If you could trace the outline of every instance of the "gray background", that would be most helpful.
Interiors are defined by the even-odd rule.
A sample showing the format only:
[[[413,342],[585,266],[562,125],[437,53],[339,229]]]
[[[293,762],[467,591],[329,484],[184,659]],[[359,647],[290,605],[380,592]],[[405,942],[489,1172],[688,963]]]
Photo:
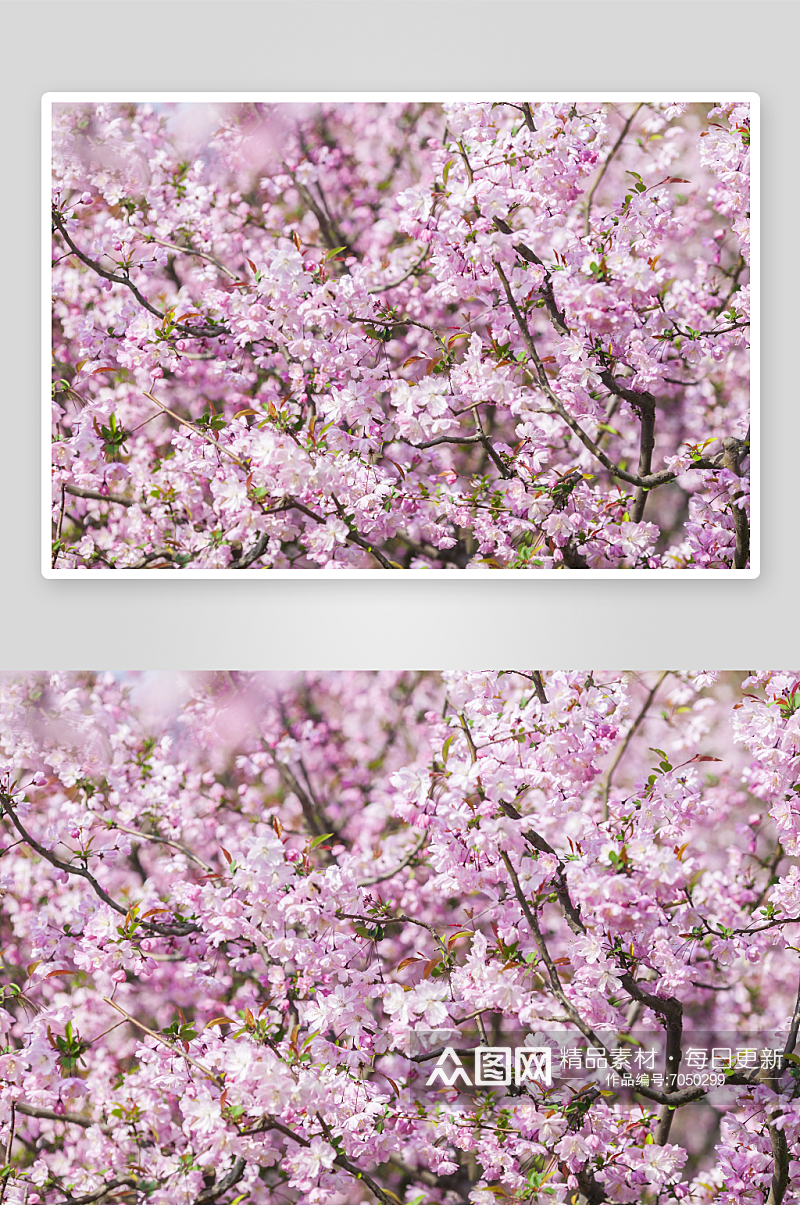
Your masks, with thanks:
[[[797,4],[776,2],[514,2],[387,0],[264,2],[6,2],[0,4],[4,36],[2,155],[2,474],[0,478],[1,668],[318,668],[432,666],[477,667],[525,663],[554,666],[765,668],[799,661],[797,467],[800,436],[796,380],[797,336],[798,170]],[[416,581],[291,581],[94,580],[46,581],[40,575],[39,123],[41,93],[70,90],[491,90],[755,90],[762,98],[763,161],[762,574],[751,581],[595,580],[590,573],[566,580]]]

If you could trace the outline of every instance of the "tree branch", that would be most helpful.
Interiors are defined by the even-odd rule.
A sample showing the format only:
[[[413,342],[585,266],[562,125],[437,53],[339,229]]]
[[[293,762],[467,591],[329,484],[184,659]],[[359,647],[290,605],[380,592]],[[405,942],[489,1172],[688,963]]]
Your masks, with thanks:
[[[606,1045],[583,1019],[566,995],[556,967],[549,953],[536,917],[522,891],[519,880],[507,854],[501,849],[500,855],[510,875],[517,899],[530,928],[542,961],[547,969],[552,991],[577,1028],[594,1044],[604,1051],[610,1064],[614,1061]],[[680,1048],[683,1006],[676,998],[657,996],[643,988],[630,972],[620,970],[619,979],[630,996],[663,1017],[667,1034],[667,1076],[676,1076],[680,1063]],[[707,1090],[701,1087],[662,1092],[653,1088],[637,1085],[636,1089],[638,1093],[663,1105],[670,1105],[673,1109],[707,1095]],[[539,838],[544,846],[548,844]],[[581,928],[585,929],[579,917]]]
[[[118,824],[113,824],[114,829],[126,833],[135,837],[139,840],[166,845],[176,849],[198,865],[207,873],[213,873],[213,868],[197,856],[187,847],[176,841],[153,834],[149,834]]]
[[[53,222],[72,251],[79,259],[99,275],[110,282],[122,285],[130,289],[138,302],[152,314],[163,321],[167,315],[151,304],[133,283],[128,275],[119,276],[103,268],[97,261],[93,260],[79,249],[67,231],[62,214],[53,207],[52,212]],[[225,327],[203,328],[190,327],[177,322],[172,328],[187,337],[198,338],[207,338],[229,333]]]
[[[69,874],[81,877],[88,881],[97,896],[116,912],[125,917],[129,910],[123,905],[112,899],[95,878],[87,869],[62,861],[33,838],[24,828],[16,815],[9,796],[0,792],[0,807],[25,842],[38,854],[56,868]],[[162,936],[183,936],[199,931],[199,926],[189,922],[174,924],[167,924],[145,921],[139,921],[142,927]]]
[[[748,519],[744,508],[736,505],[736,500],[743,496],[741,491],[732,498],[731,508],[736,538],[736,544],[734,558],[734,569],[742,569],[746,567],[750,552],[750,531]],[[737,476],[741,476],[740,462],[743,456],[745,448],[749,446],[749,431],[746,440],[740,441],[732,437],[723,438],[723,465]]]
[[[57,1121],[61,1121],[77,1125],[86,1129],[97,1126],[105,1133],[111,1132],[111,1127],[97,1122],[92,1119],[81,1114],[67,1111],[60,1113],[46,1107],[34,1106],[24,1102],[17,1101],[15,1106],[17,1113],[36,1118]]]
[[[612,762],[607,772],[603,790],[603,820],[608,819],[608,801],[614,773],[625,754],[632,738],[646,716],[649,709],[658,690],[670,671],[663,671],[648,695],[633,724],[628,731],[622,744]]]
[[[635,117],[645,102],[639,102],[625,123],[621,132],[611,151],[604,162],[599,174],[587,197],[585,229],[586,234],[590,234],[590,214],[595,193],[603,178],[609,166],[622,144]]]
[[[139,1182],[132,1177],[125,1177],[119,1179],[115,1179],[105,1184],[99,1189],[88,1194],[77,1197],[68,1194],[59,1205],[86,1205],[99,1200],[116,1189],[123,1186],[137,1188]]]
[[[203,1190],[195,1199],[195,1205],[205,1205],[216,1200],[241,1180],[246,1169],[246,1160],[239,1155],[228,1172],[219,1182]]]
[[[423,265],[430,252],[429,246],[419,259],[413,263],[406,273],[397,280],[393,282],[372,288],[367,291],[371,295],[375,295],[392,289],[397,287],[415,274],[418,269]]]
[[[353,1165],[344,1155],[338,1154],[334,1160],[334,1164],[346,1171],[355,1179],[364,1182],[383,1205],[397,1205],[397,1201],[387,1193],[374,1181],[370,1175]],[[260,1120],[255,1126],[240,1133],[247,1136],[271,1130],[277,1131],[293,1141],[306,1148],[310,1146],[310,1141],[301,1135],[296,1133],[273,1116],[267,1115]],[[319,1118],[324,1132],[329,1136],[330,1132],[324,1122]]]
[[[559,335],[568,335],[570,331],[563,313],[558,307],[553,291],[551,274],[541,258],[524,243],[520,242],[513,245],[514,250],[527,262],[541,266],[545,272],[545,277],[541,288],[541,292],[554,327]],[[513,230],[507,222],[495,216],[493,222],[497,229],[506,234],[514,234]]]
[[[357,885],[360,887],[365,887],[373,885],[389,880],[410,864],[410,863],[420,852],[428,839],[426,833],[405,858],[394,868],[390,871],[380,875],[363,880],[359,880]]]
[[[224,1083],[224,1078],[206,1067],[183,1050],[177,1047],[163,1035],[153,1030],[139,1021],[109,997],[103,996],[103,1000],[137,1028],[163,1045],[178,1057],[182,1058],[189,1064],[218,1086],[222,1087]]]
[[[128,507],[138,504],[144,513],[150,513],[151,505],[139,502],[135,499],[127,498],[121,495],[110,493],[104,494],[97,490],[87,489],[68,484],[64,484],[62,488],[67,493],[76,497],[113,503]]]
[[[527,324],[514,298],[508,281],[500,264],[494,263],[503,284],[505,292],[527,350],[536,368],[539,385],[560,416],[584,445],[611,474],[635,486],[651,489],[675,479],[676,474],[666,471],[644,477],[629,473],[616,465],[608,456],[588,435],[568,412],[550,384]],[[635,404],[641,405],[641,395],[628,391],[635,400]],[[624,388],[615,382],[615,392]]]

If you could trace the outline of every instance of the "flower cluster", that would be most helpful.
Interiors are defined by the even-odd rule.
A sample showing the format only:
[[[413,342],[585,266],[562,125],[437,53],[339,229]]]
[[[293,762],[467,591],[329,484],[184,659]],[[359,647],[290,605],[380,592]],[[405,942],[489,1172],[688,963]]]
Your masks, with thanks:
[[[798,1034],[800,675],[506,671],[502,673],[409,673],[141,675],[39,674],[8,676],[0,684],[0,940],[0,1123],[5,1199],[36,1205],[113,1196],[160,1205],[352,1201],[438,1205],[591,1201],[761,1203],[797,1205],[800,1080],[794,1049]],[[492,1083],[446,1074],[441,1055],[480,1047],[591,1050],[593,1066],[623,1067],[627,1050],[659,1051],[650,1073],[608,1087],[555,1075]],[[742,1059],[708,1080],[691,1074],[704,1034],[736,1035],[716,1045],[747,1047],[754,1033],[766,1036],[771,1062]]]
[[[745,104],[486,103],[163,104],[60,103],[53,106],[53,567],[57,569],[732,569],[749,564],[749,106]]]

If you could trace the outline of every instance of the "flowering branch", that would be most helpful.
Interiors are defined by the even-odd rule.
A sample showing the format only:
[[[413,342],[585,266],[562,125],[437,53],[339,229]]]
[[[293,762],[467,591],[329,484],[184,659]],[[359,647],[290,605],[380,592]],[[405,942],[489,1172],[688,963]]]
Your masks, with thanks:
[[[0,807],[24,840],[31,848],[53,866],[65,873],[83,878],[89,883],[97,896],[117,913],[126,917],[130,910],[111,898],[87,868],[64,862],[34,839],[23,827],[14,810],[11,799],[7,794],[0,792]],[[191,922],[168,924],[146,921],[138,922],[142,927],[163,936],[183,936],[199,931],[199,927]]]

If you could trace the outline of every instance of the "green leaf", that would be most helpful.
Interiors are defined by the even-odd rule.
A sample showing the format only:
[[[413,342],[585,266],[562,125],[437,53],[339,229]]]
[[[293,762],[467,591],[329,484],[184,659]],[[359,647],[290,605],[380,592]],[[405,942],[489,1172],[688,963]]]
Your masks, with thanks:
[[[318,836],[311,841],[308,847],[308,853],[313,850],[323,842],[333,836],[333,833],[329,833]]]

